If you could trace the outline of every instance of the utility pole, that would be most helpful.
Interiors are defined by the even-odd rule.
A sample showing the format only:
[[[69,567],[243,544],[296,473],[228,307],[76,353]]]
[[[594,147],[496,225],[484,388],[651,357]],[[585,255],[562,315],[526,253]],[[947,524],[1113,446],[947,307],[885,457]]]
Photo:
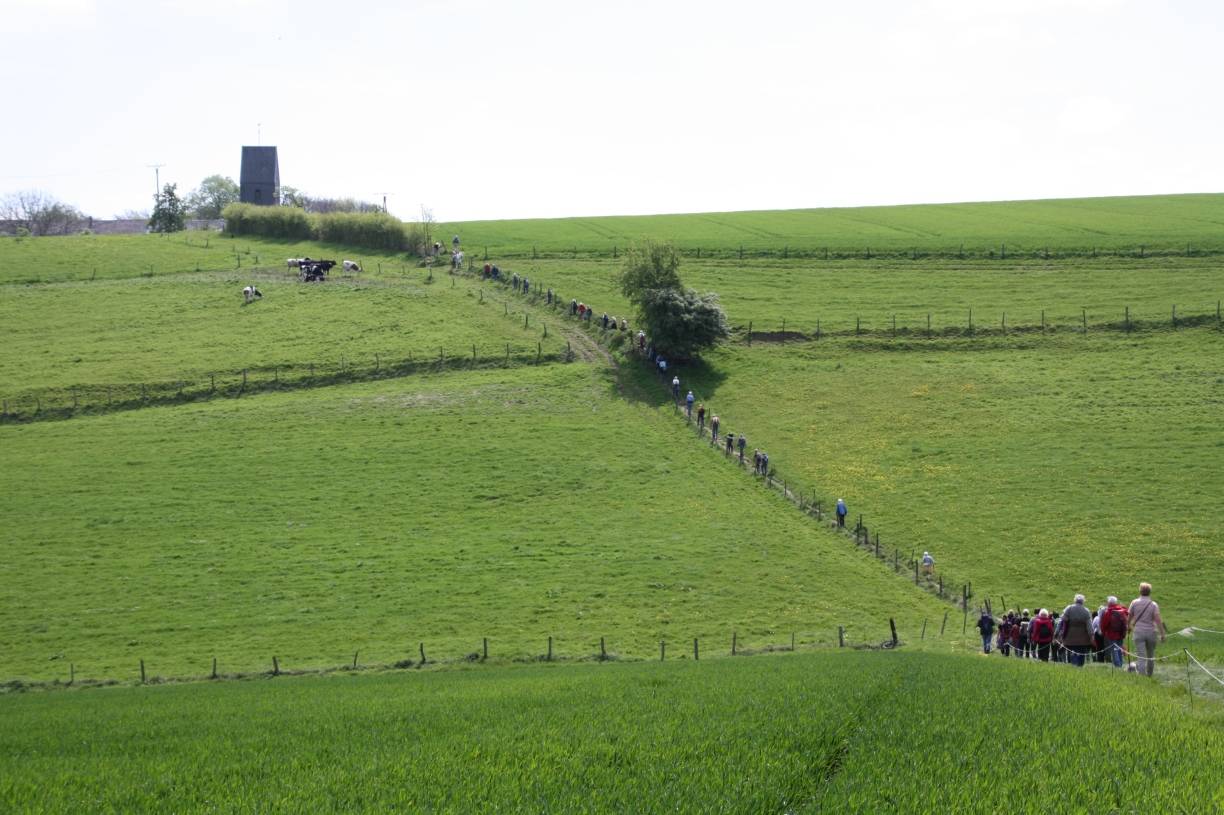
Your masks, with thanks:
[[[159,178],[159,171],[161,167],[166,166],[163,164],[146,165],[155,170],[155,197],[160,195],[161,190]]]
[[[387,202],[387,197],[390,195],[394,195],[394,192],[379,192],[373,194],[382,196],[382,209],[384,213],[388,213]]]

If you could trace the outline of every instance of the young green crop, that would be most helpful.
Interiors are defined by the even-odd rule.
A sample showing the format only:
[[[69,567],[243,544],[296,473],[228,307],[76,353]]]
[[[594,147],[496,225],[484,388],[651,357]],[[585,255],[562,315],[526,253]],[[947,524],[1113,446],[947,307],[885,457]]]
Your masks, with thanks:
[[[300,811],[705,812],[1065,812],[1098,811],[1211,812],[1224,806],[1224,735],[1218,713],[1192,716],[1142,679],[1118,673],[983,658],[845,653],[637,664],[502,668],[12,695],[0,699],[0,807],[7,811],[286,810]]]
[[[459,234],[467,248],[492,254],[531,257],[533,253],[607,255],[645,237],[671,241],[694,254],[699,249],[737,256],[741,246],[747,254],[830,253],[865,257],[869,252],[906,255],[914,251],[957,256],[963,251],[972,256],[1070,252],[1090,255],[1094,249],[1128,254],[1175,253],[1224,250],[1217,225],[1224,219],[1224,194],[1205,194],[874,207],[469,222],[444,225],[438,231]]]

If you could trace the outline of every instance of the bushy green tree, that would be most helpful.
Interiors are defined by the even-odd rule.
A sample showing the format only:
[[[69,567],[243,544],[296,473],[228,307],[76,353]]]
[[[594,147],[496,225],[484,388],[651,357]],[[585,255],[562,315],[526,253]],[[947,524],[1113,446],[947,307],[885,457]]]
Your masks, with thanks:
[[[149,228],[154,232],[176,232],[184,229],[187,212],[186,204],[177,195],[176,189],[177,185],[168,183],[163,188],[162,192],[155,197],[155,205],[149,221]]]
[[[669,358],[682,360],[691,359],[707,348],[712,347],[730,335],[729,325],[716,293],[699,293],[682,285],[678,272],[680,261],[674,246],[669,243],[647,241],[630,249],[620,279],[623,294],[636,307],[640,321],[650,336],[653,346]]]
[[[186,198],[186,206],[195,218],[208,219],[216,219],[221,217],[221,212],[226,206],[239,200],[239,186],[233,179],[220,175],[212,175],[205,178]]]

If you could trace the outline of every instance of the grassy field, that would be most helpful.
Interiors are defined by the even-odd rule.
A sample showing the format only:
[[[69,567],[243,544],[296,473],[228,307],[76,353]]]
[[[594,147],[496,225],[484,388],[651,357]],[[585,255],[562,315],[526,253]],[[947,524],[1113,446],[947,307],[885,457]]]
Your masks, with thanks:
[[[1189,716],[1181,700],[1124,674],[976,658],[910,654],[839,653],[629,665],[548,666],[121,689],[0,697],[0,807],[7,811],[196,811],[649,812],[1207,812],[1224,808],[1224,723],[1218,709]]]
[[[477,650],[486,636],[497,658],[542,654],[551,635],[559,656],[588,658],[605,636],[609,650],[628,657],[656,655],[660,638],[679,648],[701,636],[712,650],[729,650],[733,631],[743,649],[801,642],[834,642],[842,624],[853,642],[882,641],[894,616],[908,633],[946,608],[797,513],[700,447],[676,444],[673,425],[649,406],[622,397],[602,369],[576,364],[447,374],[0,428],[6,464],[0,471],[0,527],[5,530],[6,555],[0,566],[0,677],[63,678],[74,663],[78,676],[131,678],[142,658],[157,675],[201,675],[217,655],[222,672],[263,670],[275,654],[286,668],[345,665],[357,650],[368,665],[415,658],[422,640],[431,659],[459,659]]]
[[[407,275],[418,267],[418,261],[402,254],[307,242],[295,242],[246,237],[234,237],[208,231],[152,235],[80,236],[25,239],[0,238],[0,283],[46,283],[157,276],[190,272],[225,271],[244,276],[253,270],[285,271],[287,257],[305,257],[358,260],[371,273]]]
[[[1223,624],[1224,609],[1217,586],[1224,569],[1221,457],[1224,435],[1219,419],[1224,378],[1224,336],[1217,329],[1201,328],[1173,333],[989,337],[917,341],[850,338],[807,343],[732,345],[710,356],[706,365],[679,374],[722,417],[725,431],[742,432],[770,453],[772,466],[794,482],[819,490],[827,504],[841,496],[890,547],[933,552],[940,567],[1010,605],[1062,607],[1080,590],[1096,604],[1109,592],[1131,599],[1140,580],[1154,581],[1170,626]]]
[[[521,257],[536,253],[608,254],[644,237],[672,240],[687,251],[703,250],[707,254],[728,254],[791,253],[851,255],[925,253],[985,256],[990,253],[1022,255],[1042,253],[1091,254],[1094,249],[1123,254],[1175,253],[1224,250],[1224,194],[1205,194],[798,210],[467,222],[442,225],[438,234],[459,234],[469,250]]]
[[[143,384],[176,389],[182,380],[198,384],[214,373],[229,382],[246,367],[262,380],[305,374],[313,364],[320,371],[344,364],[369,369],[406,359],[437,359],[442,348],[448,358],[470,358],[503,359],[507,343],[516,355],[557,354],[566,347],[560,334],[544,337],[542,324],[504,319],[504,306],[482,297],[476,285],[439,274],[430,283],[420,269],[405,279],[338,279],[321,284],[303,284],[285,272],[246,274],[223,272],[0,287],[0,324],[5,326],[6,353],[0,361],[0,392],[14,404],[27,404],[36,392],[46,401],[71,399],[69,388],[88,393],[91,404],[105,399],[104,386],[116,397]],[[251,281],[259,286],[265,299],[244,306],[240,289]]]
[[[932,259],[859,261],[773,260],[732,261],[685,259],[679,271],[686,285],[700,290],[717,292],[732,324],[745,330],[751,321],[755,331],[792,330],[814,335],[819,321],[821,332],[891,331],[894,316],[898,332],[925,334],[929,314],[933,332],[967,330],[971,311],[976,330],[1040,326],[1044,315],[1047,326],[1078,331],[1085,317],[1090,325],[1124,324],[1127,312],[1133,322],[1171,326],[1173,306],[1180,317],[1215,317],[1224,288],[1219,261],[1213,258],[1078,258],[1013,262],[965,261]],[[616,282],[622,263],[608,259],[520,260],[503,264],[557,291],[618,315],[630,312]]]

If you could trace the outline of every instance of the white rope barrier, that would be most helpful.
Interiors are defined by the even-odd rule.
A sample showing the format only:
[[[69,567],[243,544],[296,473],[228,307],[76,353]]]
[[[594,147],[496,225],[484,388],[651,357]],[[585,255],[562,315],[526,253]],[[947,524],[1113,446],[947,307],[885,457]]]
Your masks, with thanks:
[[[1188,630],[1196,632],[1215,634],[1224,634],[1224,631],[1219,631],[1197,627],[1192,626],[1188,628]]]
[[[1185,650],[1185,655],[1201,670],[1220,684],[1224,686],[1224,679],[1216,675],[1198,660],[1187,650]]]

